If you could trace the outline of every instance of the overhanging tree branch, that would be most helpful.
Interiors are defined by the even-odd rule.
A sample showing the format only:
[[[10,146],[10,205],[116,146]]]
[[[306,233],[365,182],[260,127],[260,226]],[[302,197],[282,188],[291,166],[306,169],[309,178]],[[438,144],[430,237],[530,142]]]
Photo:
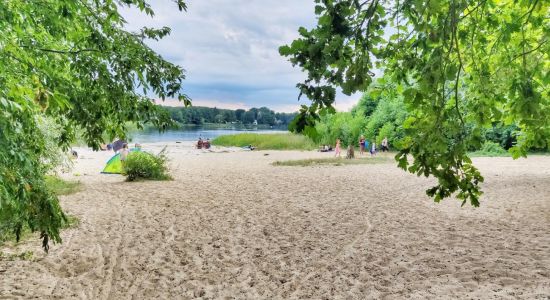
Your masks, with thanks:
[[[20,45],[20,47],[45,52],[61,54],[67,54],[76,55],[83,52],[102,52],[98,50],[96,49],[90,49],[70,50],[63,50],[51,49],[43,48],[37,47],[39,48],[24,45]]]

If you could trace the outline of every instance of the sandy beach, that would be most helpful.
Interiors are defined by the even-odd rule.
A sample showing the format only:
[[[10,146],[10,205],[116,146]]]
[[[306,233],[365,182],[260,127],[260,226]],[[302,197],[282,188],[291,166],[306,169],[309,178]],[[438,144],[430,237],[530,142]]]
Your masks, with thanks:
[[[80,155],[72,171],[62,177],[83,182],[83,191],[60,199],[66,213],[80,218],[80,226],[63,231],[63,244],[52,245],[49,254],[42,253],[39,239],[28,240],[15,247],[0,249],[5,252],[34,251],[33,260],[0,260],[0,299],[22,298],[57,299],[331,299],[550,299],[550,156],[536,156],[515,161],[510,158],[478,158],[473,160],[485,177],[481,208],[461,207],[457,199],[448,199],[437,205],[424,193],[434,180],[405,173],[389,158],[388,163],[363,165],[299,167],[280,167],[271,165],[273,161],[332,156],[326,153],[290,151],[243,151],[237,148],[214,148],[212,152],[193,149],[189,143],[169,143],[167,148],[173,180],[160,182],[125,182],[123,176],[99,174],[113,152],[95,152],[85,149],[77,149]],[[158,153],[163,144],[146,144],[143,149]]]

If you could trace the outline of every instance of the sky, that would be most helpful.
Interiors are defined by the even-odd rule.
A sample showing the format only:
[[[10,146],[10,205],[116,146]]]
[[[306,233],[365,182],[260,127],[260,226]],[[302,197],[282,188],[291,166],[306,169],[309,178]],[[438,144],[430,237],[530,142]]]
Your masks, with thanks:
[[[127,22],[127,29],[134,31],[144,26],[161,28],[168,25],[172,30],[171,35],[159,41],[149,41],[148,45],[167,60],[186,69],[186,78],[182,91],[192,99],[193,106],[203,106],[234,109],[266,106],[278,112],[296,112],[301,104],[309,105],[310,101],[303,97],[298,101],[298,91],[296,84],[304,80],[306,76],[298,67],[294,68],[286,58],[279,55],[278,48],[283,45],[291,43],[298,35],[297,31],[299,27],[313,28],[316,23],[313,0],[187,0],[188,12],[180,12],[171,0],[155,0],[150,1],[155,12],[154,19],[135,9],[122,8],[122,13]],[[346,96],[340,93],[336,98],[335,108],[340,111],[348,111],[359,99],[360,95]],[[164,104],[172,106],[180,104],[174,100],[169,100]]]

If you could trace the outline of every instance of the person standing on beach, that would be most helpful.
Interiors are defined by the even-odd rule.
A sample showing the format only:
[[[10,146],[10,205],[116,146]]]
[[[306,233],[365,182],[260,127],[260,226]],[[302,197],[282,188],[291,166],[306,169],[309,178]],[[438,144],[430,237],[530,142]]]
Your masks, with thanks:
[[[128,148],[128,144],[126,143],[124,143],[120,152],[120,158],[123,168],[124,168],[129,152]]]
[[[386,138],[385,136],[382,142],[382,151],[384,152],[389,151],[388,144],[387,136]]]
[[[376,140],[373,140],[372,142],[371,151],[370,149],[371,156],[377,155],[376,154]]]
[[[365,150],[365,139],[363,135],[361,135],[359,140],[360,148],[360,155],[363,155]]]
[[[338,139],[336,140],[335,153],[335,158],[336,156],[340,157],[341,153],[340,144],[340,139]]]

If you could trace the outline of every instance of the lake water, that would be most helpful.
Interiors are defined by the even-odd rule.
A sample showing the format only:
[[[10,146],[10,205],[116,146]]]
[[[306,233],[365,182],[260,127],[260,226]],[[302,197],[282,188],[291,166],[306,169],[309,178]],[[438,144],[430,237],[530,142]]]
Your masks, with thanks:
[[[219,136],[224,135],[243,133],[287,133],[288,131],[282,128],[276,129],[264,129],[240,127],[229,127],[221,128],[199,126],[187,127],[179,129],[171,129],[167,130],[162,133],[159,133],[158,129],[152,128],[130,132],[131,142],[136,143],[170,142],[183,141],[195,141],[201,138],[205,139],[207,138],[212,139]]]

